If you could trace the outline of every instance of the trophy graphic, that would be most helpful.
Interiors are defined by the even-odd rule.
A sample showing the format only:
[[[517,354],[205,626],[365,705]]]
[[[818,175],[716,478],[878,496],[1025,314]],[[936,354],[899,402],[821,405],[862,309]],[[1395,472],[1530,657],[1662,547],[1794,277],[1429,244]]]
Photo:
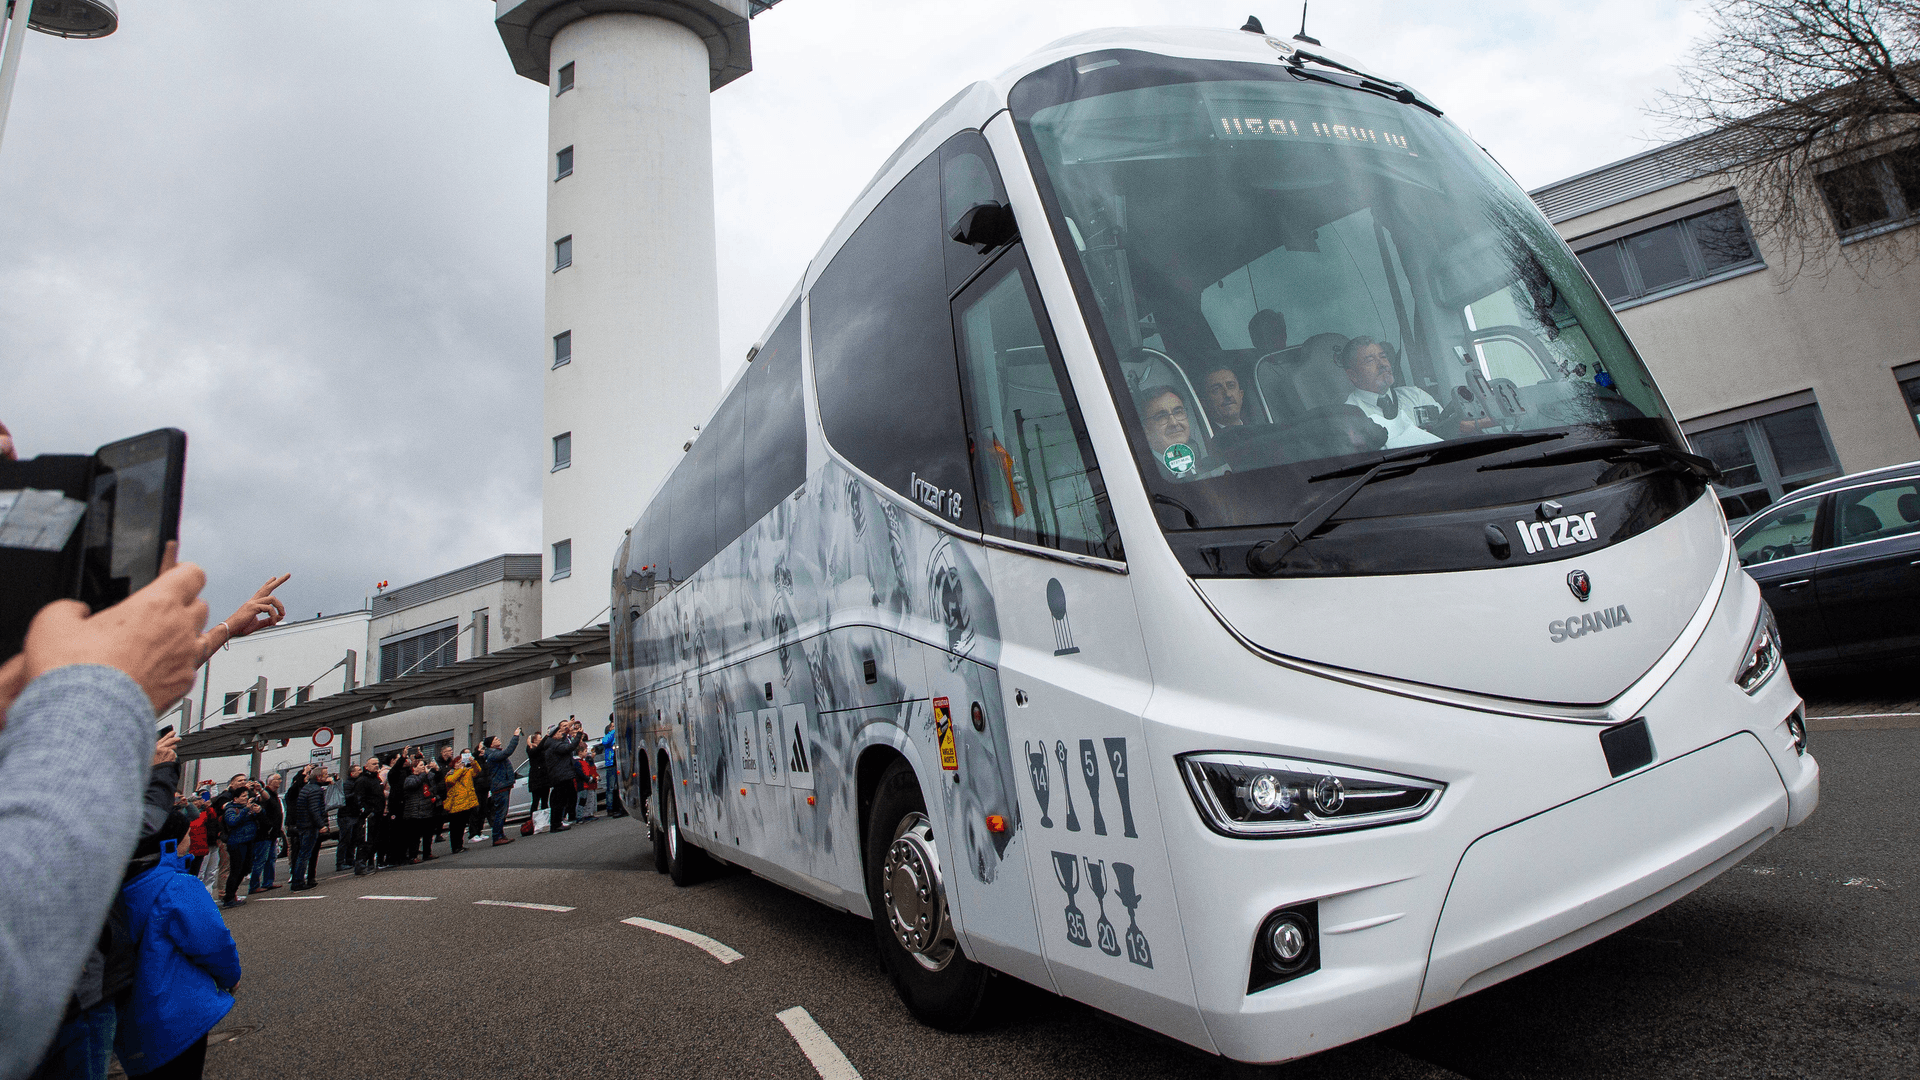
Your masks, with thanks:
[[[1092,739],[1082,739],[1079,743],[1081,766],[1093,804],[1094,830],[1097,835],[1106,835],[1107,831],[1101,810],[1099,796],[1099,761]]]
[[[1104,912],[1104,898],[1106,894],[1105,873],[1105,863],[1087,859],[1086,863],[1088,883],[1098,902],[1100,914],[1096,926],[1097,939],[1100,950],[1110,956],[1120,956],[1121,949],[1115,929]]]
[[[1137,924],[1137,909],[1142,898],[1134,889],[1134,865],[1116,862],[1112,865],[1116,880],[1115,895],[1128,911],[1130,923],[1126,933],[1126,949],[1129,962],[1148,968],[1153,968],[1151,952],[1148,940]]]
[[[1067,937],[1070,942],[1081,947],[1091,947],[1083,912],[1076,906],[1075,897],[1078,887],[1079,856],[1069,853],[1054,851],[1053,856],[1056,879],[1068,896],[1068,903],[1064,911],[1068,929]]]
[[[1128,838],[1137,838],[1130,802],[1127,766],[1128,758],[1125,737],[1110,737],[1103,740],[1123,813],[1124,835]]]
[[[1049,772],[1046,760],[1047,756],[1044,741],[1039,751],[1035,752],[1030,741],[1025,743],[1025,751],[1029,766],[1029,773],[1034,793],[1042,811],[1041,825],[1045,828],[1053,828],[1053,823],[1048,813],[1050,786]]]
[[[1067,750],[1063,741],[1056,741],[1055,756],[1062,773],[1063,781],[1067,785],[1062,789],[1066,799],[1066,826],[1069,831],[1080,831],[1081,827],[1071,799],[1071,785],[1068,781],[1070,774],[1067,768]]]

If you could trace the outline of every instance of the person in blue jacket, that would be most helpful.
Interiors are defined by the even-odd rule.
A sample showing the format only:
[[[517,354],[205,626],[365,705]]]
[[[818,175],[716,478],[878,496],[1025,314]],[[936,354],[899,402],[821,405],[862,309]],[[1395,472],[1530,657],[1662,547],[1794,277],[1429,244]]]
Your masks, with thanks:
[[[201,1077],[206,1053],[206,1035],[235,1006],[232,991],[242,975],[237,946],[211,896],[176,851],[174,839],[159,844],[158,864],[128,882],[121,890],[131,936],[138,944],[138,961],[133,986],[120,1011],[115,1051],[129,1077],[168,1080]]]

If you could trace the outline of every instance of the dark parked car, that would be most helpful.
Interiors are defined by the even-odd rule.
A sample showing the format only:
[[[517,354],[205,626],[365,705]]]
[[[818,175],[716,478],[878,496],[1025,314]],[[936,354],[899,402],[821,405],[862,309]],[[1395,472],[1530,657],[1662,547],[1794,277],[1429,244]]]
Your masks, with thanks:
[[[1739,560],[1759,584],[1778,621],[1788,664],[1801,669],[1920,656],[1920,465],[1919,461],[1825,481],[1792,493],[1744,523],[1734,538]]]

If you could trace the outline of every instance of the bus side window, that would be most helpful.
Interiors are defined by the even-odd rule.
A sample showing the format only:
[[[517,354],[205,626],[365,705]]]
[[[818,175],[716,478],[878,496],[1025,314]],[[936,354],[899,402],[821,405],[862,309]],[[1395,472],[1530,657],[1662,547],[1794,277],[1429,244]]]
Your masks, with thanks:
[[[714,553],[726,548],[749,527],[744,496],[745,479],[744,436],[750,373],[741,376],[699,436],[700,444],[713,444],[708,448],[715,518]]]
[[[823,270],[810,291],[812,343],[821,421],[827,441],[856,467],[940,519],[966,531],[979,528],[965,438],[944,264],[938,152],[915,167],[872,211]]]
[[[953,136],[941,147],[942,197],[943,208],[941,236],[946,239],[942,246],[946,262],[949,291],[959,289],[973,273],[997,254],[997,250],[981,252],[973,246],[950,240],[952,230],[971,207],[984,203],[1008,205],[1009,201],[992,161],[991,151],[980,132],[970,131]]]
[[[1123,559],[1117,528],[1052,333],[1038,313],[1042,309],[1023,250],[1017,246],[959,296],[954,305],[968,406],[968,435],[986,530],[1010,539],[1115,560]]]
[[[668,481],[666,492],[671,497],[671,528],[667,563],[672,583],[676,585],[687,580],[714,555],[715,546],[713,493],[717,444],[698,438],[684,455]]]
[[[745,517],[749,526],[761,519],[804,482],[806,470],[806,434],[802,390],[800,304],[796,300],[753,361],[743,382],[748,385],[744,439],[745,481]]]

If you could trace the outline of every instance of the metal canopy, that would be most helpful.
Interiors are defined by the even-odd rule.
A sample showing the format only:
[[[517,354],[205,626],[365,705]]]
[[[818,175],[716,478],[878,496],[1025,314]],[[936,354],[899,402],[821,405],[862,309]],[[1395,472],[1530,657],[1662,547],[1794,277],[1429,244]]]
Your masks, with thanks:
[[[427,671],[286,707],[198,731],[183,738],[176,751],[181,760],[250,754],[263,740],[307,737],[319,726],[337,727],[425,707],[450,704],[471,705],[482,693],[611,662],[611,641],[608,623],[531,642]]]

